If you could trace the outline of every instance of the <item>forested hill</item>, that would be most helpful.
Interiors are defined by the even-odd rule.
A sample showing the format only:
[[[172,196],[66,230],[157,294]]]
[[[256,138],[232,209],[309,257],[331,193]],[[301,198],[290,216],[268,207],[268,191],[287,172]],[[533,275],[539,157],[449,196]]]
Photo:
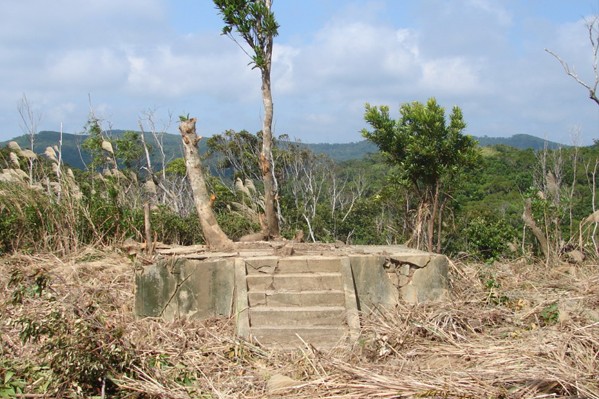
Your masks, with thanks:
[[[505,145],[519,149],[532,149],[537,150],[545,148],[545,144],[548,149],[555,149],[566,146],[562,144],[545,140],[537,137],[525,134],[517,134],[508,138],[504,137],[491,137],[485,136],[479,137],[475,137],[480,146],[489,146],[501,144],[501,145]]]
[[[377,147],[371,142],[364,140],[359,142],[347,143],[304,143],[307,147],[317,154],[324,154],[337,161],[343,161],[362,158],[367,154],[377,152]],[[558,143],[547,141],[534,136],[523,134],[519,134],[508,138],[490,137],[484,136],[475,138],[481,146],[488,146],[500,144],[520,149],[542,149],[546,145],[550,150],[564,145]],[[83,169],[90,159],[86,153],[80,151],[81,144],[87,137],[87,135],[63,133],[62,141],[63,157],[64,162],[73,167]],[[179,135],[165,133],[162,137],[167,162],[171,160],[182,156],[182,150]],[[60,133],[53,131],[41,131],[35,137],[35,151],[42,154],[47,146],[55,146],[59,145]],[[29,148],[29,136],[23,135],[13,139],[23,148]],[[157,146],[152,135],[146,133],[146,143],[156,150]],[[112,138],[117,138],[123,135],[124,130],[113,130],[107,133]],[[157,165],[161,162],[157,157],[158,151],[153,151],[153,161]],[[201,151],[206,149],[201,147],[207,142],[203,139],[200,143]],[[8,142],[0,142],[0,148],[7,146]]]

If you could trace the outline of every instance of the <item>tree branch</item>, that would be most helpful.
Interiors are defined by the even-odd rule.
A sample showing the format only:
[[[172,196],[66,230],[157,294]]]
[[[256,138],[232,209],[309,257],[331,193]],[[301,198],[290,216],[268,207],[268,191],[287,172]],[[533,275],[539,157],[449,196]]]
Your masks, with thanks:
[[[591,44],[593,56],[593,69],[595,78],[592,86],[581,79],[573,68],[556,53],[546,48],[544,50],[558,60],[567,75],[573,78],[578,83],[589,91],[589,98],[599,105],[599,99],[597,96],[597,89],[599,85],[599,16],[597,16],[586,23],[587,31],[588,29],[589,40]]]

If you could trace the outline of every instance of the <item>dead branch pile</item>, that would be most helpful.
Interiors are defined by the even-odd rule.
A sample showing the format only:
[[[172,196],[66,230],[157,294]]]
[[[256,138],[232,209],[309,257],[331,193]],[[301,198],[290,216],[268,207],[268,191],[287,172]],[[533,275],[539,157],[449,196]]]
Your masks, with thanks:
[[[294,353],[273,352],[237,340],[231,320],[221,319],[201,321],[182,320],[172,323],[151,319],[136,320],[133,315],[134,265],[123,255],[89,250],[67,260],[44,256],[13,255],[0,260],[0,398],[5,391],[21,397],[53,397],[78,396],[145,398],[523,398],[599,398],[599,267],[593,264],[551,268],[526,262],[485,265],[455,265],[452,275],[453,293],[449,302],[401,306],[391,309],[377,309],[362,317],[363,333],[353,348],[341,348],[325,353],[308,346]]]

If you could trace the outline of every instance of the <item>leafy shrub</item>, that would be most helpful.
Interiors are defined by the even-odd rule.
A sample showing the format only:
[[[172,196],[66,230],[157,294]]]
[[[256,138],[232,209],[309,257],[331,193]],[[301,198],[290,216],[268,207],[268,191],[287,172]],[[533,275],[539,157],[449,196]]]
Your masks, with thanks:
[[[22,305],[25,298],[38,298],[35,303],[37,307],[34,311],[24,310],[22,316],[14,322],[20,329],[20,338],[25,343],[30,341],[38,343],[38,350],[53,375],[46,377],[47,385],[51,383],[58,394],[68,388],[86,397],[99,394],[103,390],[109,393],[114,387],[109,379],[111,375],[124,373],[130,370],[134,362],[134,348],[124,337],[125,327],[105,317],[105,313],[94,302],[84,305],[63,302],[56,297],[53,290],[44,291],[52,284],[49,276],[41,269],[32,274],[25,274],[22,269],[16,268],[11,271],[11,276],[8,287],[13,289],[13,303]],[[0,393],[4,388],[8,392],[19,387],[13,383],[9,386],[5,375],[4,387],[0,384]],[[24,304],[24,309],[31,304]]]
[[[481,217],[473,218],[463,232],[464,236],[467,241],[466,250],[471,254],[486,260],[499,258],[508,255],[508,246],[510,242],[514,241],[516,234],[515,230],[508,224],[501,219],[485,217]]]
[[[153,231],[155,231],[159,240],[168,244],[191,245],[204,242],[203,236],[197,213],[193,212],[186,216],[180,216],[162,204],[156,208],[151,214],[151,223]]]

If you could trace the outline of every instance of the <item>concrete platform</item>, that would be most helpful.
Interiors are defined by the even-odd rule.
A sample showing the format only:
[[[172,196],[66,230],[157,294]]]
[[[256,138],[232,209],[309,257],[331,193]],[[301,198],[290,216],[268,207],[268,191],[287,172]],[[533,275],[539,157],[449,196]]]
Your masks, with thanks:
[[[187,252],[182,248],[166,254],[153,265],[146,266],[137,273],[136,312],[139,317],[161,317],[171,320],[182,317],[204,318],[222,315],[236,318],[238,336],[272,347],[287,348],[306,343],[322,348],[328,348],[343,342],[347,343],[359,337],[359,314],[380,306],[392,306],[402,301],[415,302],[444,300],[448,289],[448,261],[444,256],[417,251],[399,246],[338,246],[323,244],[294,244],[290,252],[287,246],[284,253],[293,252],[291,256],[279,256],[283,243],[253,243],[246,246],[240,245],[235,253],[212,253],[197,247]]]

